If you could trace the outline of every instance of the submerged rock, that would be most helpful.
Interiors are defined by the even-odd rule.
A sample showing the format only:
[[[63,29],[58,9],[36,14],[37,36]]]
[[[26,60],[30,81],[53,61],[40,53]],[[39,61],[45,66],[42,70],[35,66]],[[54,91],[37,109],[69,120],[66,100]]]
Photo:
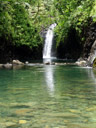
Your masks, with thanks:
[[[24,65],[13,65],[13,69],[20,69],[24,67]]]
[[[25,120],[19,120],[19,124],[24,124],[28,122]]]
[[[0,68],[3,68],[3,64],[0,64]]]
[[[6,128],[16,128],[20,126],[16,125],[16,123],[12,122],[5,122]]]

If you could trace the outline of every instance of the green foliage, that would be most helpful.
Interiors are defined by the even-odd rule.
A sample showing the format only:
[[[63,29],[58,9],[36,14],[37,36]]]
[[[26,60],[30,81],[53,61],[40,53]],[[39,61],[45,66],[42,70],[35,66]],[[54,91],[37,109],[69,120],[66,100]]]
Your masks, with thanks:
[[[56,6],[56,11],[58,11],[59,12],[58,17],[58,21],[57,19],[58,25],[56,29],[56,33],[58,33],[57,36],[57,47],[59,43],[63,41],[65,41],[63,40],[67,37],[68,33],[69,32],[71,27],[75,29],[76,29],[77,32],[79,36],[81,36],[79,35],[83,32],[82,31],[83,26],[86,26],[88,22],[88,20],[91,16],[92,18],[93,13],[92,15],[93,11],[91,11],[94,10],[94,15],[96,15],[96,11],[95,13],[96,9],[95,8],[96,4],[95,3],[94,9],[93,9],[94,1],[96,1],[96,0],[92,0],[93,1],[87,0],[64,0],[60,1],[62,0],[57,1],[59,0],[54,0],[55,8]],[[82,41],[84,39],[83,37]],[[95,18],[94,19],[95,21]]]
[[[96,22],[96,0],[94,0],[93,8],[92,9],[90,15],[93,19],[94,22]]]
[[[46,28],[53,22],[53,19],[49,18],[52,16],[48,10],[51,10],[50,5],[47,6],[47,4],[45,0],[36,0],[38,1],[32,0],[5,0],[1,2],[0,3],[0,38],[7,41],[6,42],[6,43],[10,43],[17,46],[23,45],[27,45],[32,48],[32,47],[36,46],[36,48],[39,44],[43,43],[43,39],[41,37],[40,33]]]
[[[75,28],[79,36],[82,32],[82,30],[83,26],[87,25],[88,19],[91,17],[94,19],[92,20],[96,22],[96,0],[50,0],[4,0],[2,1],[0,0],[0,38],[2,38],[5,40],[7,40],[7,43],[11,43],[18,46],[23,45],[27,45],[30,47],[38,46],[38,45],[43,43],[43,39],[41,37],[40,33],[46,29],[49,25],[55,22],[58,24],[55,31],[56,33],[56,37],[57,47],[61,41],[62,43],[67,36],[69,31],[70,31],[70,28]],[[84,38],[81,39],[84,40]]]

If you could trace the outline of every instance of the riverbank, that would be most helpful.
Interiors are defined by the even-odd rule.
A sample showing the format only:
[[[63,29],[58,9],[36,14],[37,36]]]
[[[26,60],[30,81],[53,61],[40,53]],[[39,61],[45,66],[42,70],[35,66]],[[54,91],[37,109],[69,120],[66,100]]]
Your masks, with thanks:
[[[36,60],[32,63],[33,62],[27,62],[29,61],[22,62],[18,60],[14,60],[10,63],[2,64],[0,64],[0,69],[19,69],[33,66],[42,66],[47,65],[52,66],[50,65],[57,66],[76,66],[76,65],[80,67],[88,67],[87,63],[85,62],[87,61],[82,61],[84,60],[80,61],[72,62],[72,60],[68,62],[68,59],[65,63],[65,60],[62,60],[62,62],[59,62],[57,58],[57,62],[55,59],[55,61],[47,62],[48,61],[44,62],[42,61],[44,60],[40,61],[40,59],[37,63]]]

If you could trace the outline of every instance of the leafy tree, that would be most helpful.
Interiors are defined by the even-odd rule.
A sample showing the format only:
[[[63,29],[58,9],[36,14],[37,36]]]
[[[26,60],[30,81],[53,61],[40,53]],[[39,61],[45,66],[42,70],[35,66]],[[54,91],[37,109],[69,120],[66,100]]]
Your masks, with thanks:
[[[76,30],[79,35],[83,32],[82,31],[83,26],[87,25],[88,21],[89,18],[93,16],[91,15],[90,14],[90,13],[93,9],[94,0],[90,1],[90,0],[64,0],[60,1],[62,0],[56,1],[58,0],[54,0],[54,4],[56,8],[56,11],[59,12],[58,16],[56,17],[59,17],[57,21],[58,22],[57,31],[56,29],[57,37],[57,47],[59,44],[59,42],[64,41],[64,40],[67,36],[69,31],[70,31],[70,27],[71,28],[77,29]]]
[[[4,40],[5,40],[6,43],[10,42],[12,44],[18,46],[23,45],[27,45],[30,47],[38,46],[39,44],[43,43],[43,41],[40,34],[42,30],[43,28],[43,30],[54,21],[50,18],[52,17],[50,10],[51,12],[51,8],[50,5],[52,2],[44,0],[36,0],[38,1],[32,0],[5,0],[0,2],[0,38]]]
[[[40,34],[51,24],[55,22],[58,24],[56,28],[56,38],[57,46],[58,46],[60,42],[64,42],[64,40],[67,36],[69,31],[70,31],[70,28],[74,28],[77,32],[79,36],[82,32],[82,30],[83,26],[87,25],[88,21],[88,20],[91,16],[94,22],[96,21],[96,8],[95,10],[96,4],[96,0],[91,0],[93,1],[87,0],[4,0],[2,1],[0,0],[0,40],[2,40],[3,44],[2,42],[1,47],[4,43],[6,46],[6,43],[18,46],[22,45],[26,45],[32,48],[33,46],[38,47],[38,45],[42,45],[43,41],[43,40]]]

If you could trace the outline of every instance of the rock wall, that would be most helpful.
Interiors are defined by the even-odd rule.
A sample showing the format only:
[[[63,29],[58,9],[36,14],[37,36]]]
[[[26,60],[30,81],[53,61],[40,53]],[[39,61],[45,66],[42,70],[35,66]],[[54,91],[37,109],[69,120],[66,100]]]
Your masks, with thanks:
[[[96,23],[92,23],[92,21],[89,22],[88,26],[87,26],[87,28],[85,28],[85,30],[84,30],[84,35],[86,40],[85,40],[84,46],[83,46],[83,53],[82,53],[82,56],[85,59],[85,58],[88,58],[90,56],[91,52],[93,52],[93,50],[92,50],[93,48],[92,47],[95,47],[93,45],[96,39]],[[92,48],[92,49],[91,49]]]
[[[79,37],[78,35],[76,31],[77,30],[75,30],[71,28],[67,38],[64,42],[60,43],[60,44],[57,50],[57,54],[59,58],[73,59],[78,60],[79,60],[80,57],[82,61],[83,60],[87,61],[89,65],[93,65],[92,64],[96,56],[96,23],[94,23],[93,24],[92,19],[89,19],[88,23],[85,27],[84,25],[82,29],[82,33]],[[83,41],[81,41],[81,38],[85,38],[85,40]]]
[[[94,61],[94,60],[96,57],[96,40],[95,40],[91,48],[90,53],[88,59],[89,64],[92,65]]]

